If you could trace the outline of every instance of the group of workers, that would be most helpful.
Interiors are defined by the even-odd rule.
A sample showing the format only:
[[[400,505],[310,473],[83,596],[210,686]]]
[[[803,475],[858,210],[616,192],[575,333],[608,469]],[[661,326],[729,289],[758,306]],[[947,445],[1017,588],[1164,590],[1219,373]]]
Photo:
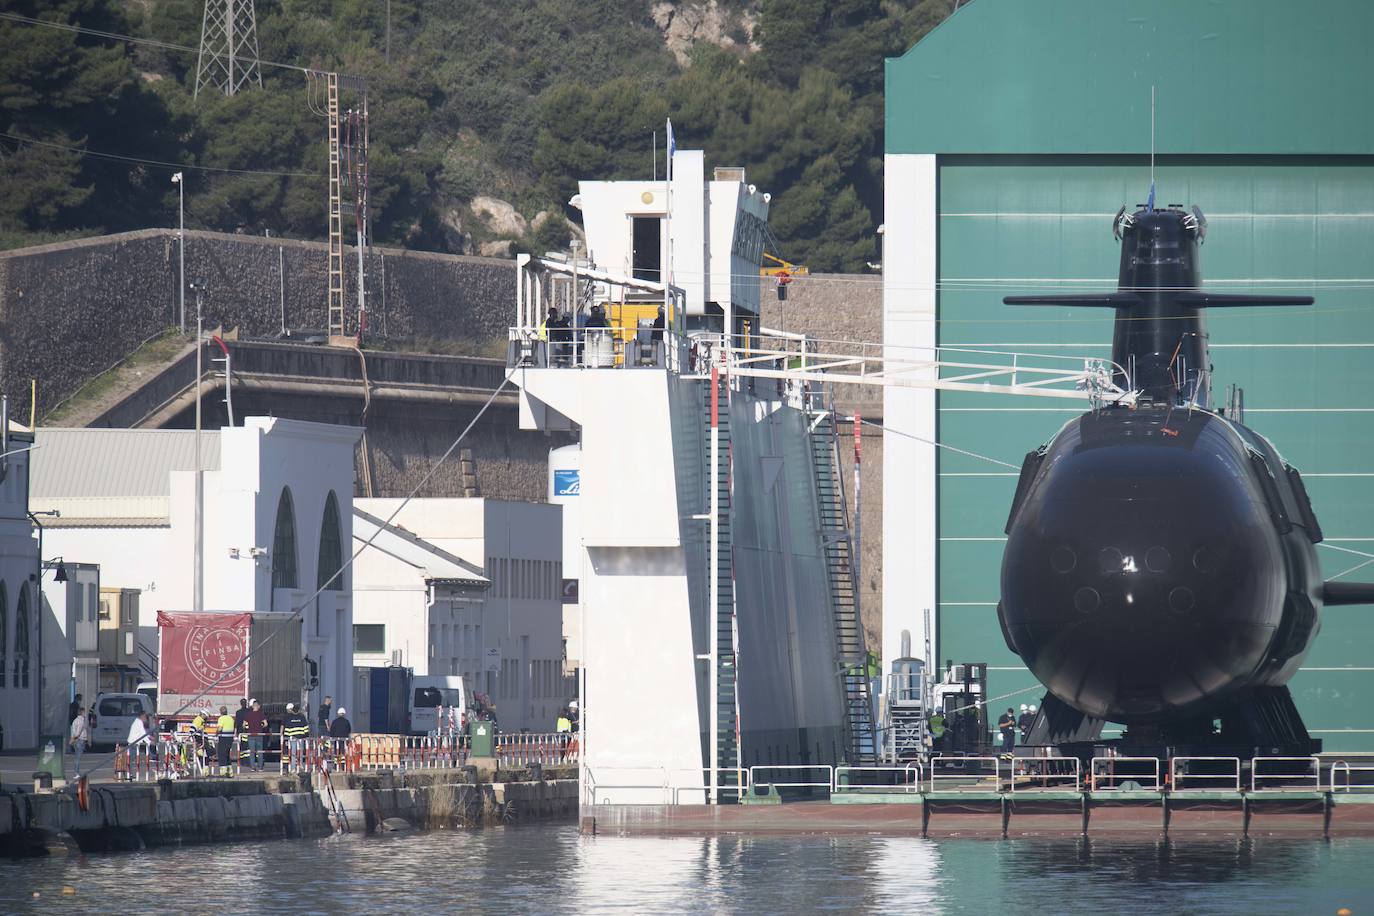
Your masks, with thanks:
[[[1001,749],[1004,755],[1012,754],[1017,741],[1019,732],[1019,740],[1023,743],[1027,740],[1036,717],[1037,707],[1033,704],[1021,704],[1019,718],[1013,708],[1009,707],[998,719],[997,725],[1001,739]]]
[[[587,312],[579,312],[575,318],[570,314],[563,314],[555,306],[550,306],[545,317],[539,326],[538,337],[549,344],[549,357],[552,365],[566,365],[575,361],[579,348],[576,344],[580,342],[576,330],[594,331],[612,328],[604,307],[600,304],[591,306]],[[650,325],[650,340],[655,351],[662,342],[665,325],[665,312],[661,305]]]

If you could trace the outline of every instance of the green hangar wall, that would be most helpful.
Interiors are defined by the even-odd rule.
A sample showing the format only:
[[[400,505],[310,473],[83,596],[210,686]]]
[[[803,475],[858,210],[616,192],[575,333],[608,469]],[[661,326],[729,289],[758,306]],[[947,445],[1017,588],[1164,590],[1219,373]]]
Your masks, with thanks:
[[[1098,309],[1014,309],[1001,305],[1001,296],[1047,289],[1089,291],[1115,288],[1119,250],[1109,228],[1117,207],[1143,203],[1149,190],[1150,94],[1156,87],[1157,202],[1200,206],[1210,222],[1201,262],[1206,286],[1223,291],[1280,290],[1316,296],[1314,308],[1219,311],[1208,314],[1217,398],[1233,383],[1244,388],[1247,422],[1302,471],[1327,539],[1319,551],[1326,577],[1374,578],[1374,527],[1374,116],[1374,3],[1330,0],[1298,6],[1273,0],[1054,0],[973,0],[887,69],[884,331],[887,347],[938,346],[1106,357],[1112,316]],[[991,696],[1033,688],[1037,682],[1005,646],[996,618],[1003,531],[1021,459],[1083,408],[1070,401],[891,389],[886,395],[883,658],[894,659],[903,629],[920,649],[924,608],[932,608],[936,659],[989,662]],[[1325,608],[1321,634],[1291,688],[1310,730],[1332,751],[1374,751],[1374,607]],[[912,434],[1006,464],[922,445]],[[1017,694],[1008,703],[1039,702],[1039,689]]]

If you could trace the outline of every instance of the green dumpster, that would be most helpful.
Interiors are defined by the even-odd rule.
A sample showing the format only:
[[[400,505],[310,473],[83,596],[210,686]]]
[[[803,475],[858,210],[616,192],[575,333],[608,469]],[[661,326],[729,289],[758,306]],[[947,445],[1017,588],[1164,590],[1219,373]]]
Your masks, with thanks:
[[[43,735],[39,744],[36,773],[47,773],[55,780],[64,778],[64,760],[65,740],[62,736],[50,735]]]
[[[495,746],[495,731],[494,724],[487,720],[475,720],[469,723],[469,730],[471,757],[493,757]]]

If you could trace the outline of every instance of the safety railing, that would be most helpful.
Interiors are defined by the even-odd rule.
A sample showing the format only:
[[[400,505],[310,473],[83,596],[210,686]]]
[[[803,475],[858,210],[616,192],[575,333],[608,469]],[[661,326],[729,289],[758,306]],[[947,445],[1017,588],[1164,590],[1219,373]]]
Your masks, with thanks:
[[[1172,792],[1204,790],[1239,792],[1241,787],[1241,771],[1240,758],[1234,757],[1191,756],[1179,756],[1170,759],[1170,787]],[[1200,782],[1204,785],[1185,785],[1185,781]]]
[[[1077,792],[1081,790],[1082,781],[1081,764],[1077,757],[1025,757],[1011,759],[1011,792],[1039,789],[1044,790],[1054,789]]]
[[[1112,791],[1133,790],[1138,786],[1140,790],[1162,792],[1161,761],[1157,757],[1107,756],[1092,758],[1090,762],[1089,786],[1092,791]],[[1125,786],[1128,782],[1136,785]]]
[[[993,779],[996,787],[1000,788],[1002,762],[995,756],[944,757],[937,755],[931,759],[928,783],[928,791],[986,791],[987,787],[982,783],[989,777]]]
[[[756,789],[761,786],[767,786],[771,789],[788,788],[822,788],[828,791],[834,786],[835,768],[830,765],[787,764],[789,765],[757,765],[749,767],[749,784]],[[772,779],[760,780],[757,774],[761,772],[796,773],[800,776],[824,774],[825,780],[800,778],[794,780],[780,781]]]
[[[396,735],[367,734],[353,736],[351,740],[357,749],[355,757],[359,770],[408,769],[436,769],[457,767],[466,764],[469,753],[469,741],[466,735],[453,734],[448,735],[404,736]]]
[[[1362,790],[1366,792],[1374,792],[1374,765],[1366,764],[1351,764],[1344,760],[1337,760],[1332,764],[1330,772],[1330,789],[1333,793],[1339,791],[1348,792]],[[1353,782],[1354,774],[1359,773],[1370,774],[1362,778],[1368,781],[1360,783]],[[1337,781],[1340,776],[1342,781]]]
[[[659,766],[600,766],[583,768],[581,776],[581,786],[584,804],[591,806],[615,805],[670,804],[675,791],[671,785],[668,768]],[[598,774],[605,775],[609,773],[612,777],[606,781],[599,780]],[[703,787],[683,787],[703,791]]]
[[[689,370],[699,361],[704,368],[705,360],[696,352],[692,341],[680,334],[660,328],[607,326],[546,329],[510,328],[506,363],[509,368],[567,368],[590,369],[643,368],[669,368],[679,371]]]
[[[496,757],[501,765],[510,766],[528,765],[534,763],[549,765],[576,761],[580,749],[576,734],[568,732],[555,733],[501,733],[497,735]]]
[[[1256,757],[1251,760],[1250,792],[1310,791],[1321,790],[1320,760],[1315,756],[1276,756],[1272,757]]]
[[[923,769],[918,763],[901,766],[837,766],[834,770],[834,783],[831,790],[837,794],[886,792],[919,793],[923,777]]]

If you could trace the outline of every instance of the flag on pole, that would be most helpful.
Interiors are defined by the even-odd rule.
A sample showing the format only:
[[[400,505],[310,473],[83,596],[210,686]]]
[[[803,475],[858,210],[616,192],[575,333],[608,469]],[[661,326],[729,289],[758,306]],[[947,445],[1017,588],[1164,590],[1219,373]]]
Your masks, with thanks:
[[[666,123],[667,172],[668,180],[672,180],[672,170],[673,156],[675,152],[675,139],[670,117]]]
[[[1146,209],[1153,211],[1155,203],[1155,194],[1156,192],[1154,179],[1152,179],[1146,205]]]

